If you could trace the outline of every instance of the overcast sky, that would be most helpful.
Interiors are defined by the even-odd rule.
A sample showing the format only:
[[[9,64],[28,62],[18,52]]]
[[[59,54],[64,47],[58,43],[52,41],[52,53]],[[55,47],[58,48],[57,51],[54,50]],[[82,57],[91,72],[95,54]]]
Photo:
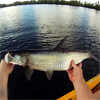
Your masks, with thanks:
[[[0,3],[3,4],[3,3],[7,4],[17,1],[27,1],[25,0],[0,0]],[[92,3],[96,3],[94,2],[100,1],[100,0],[81,0],[79,0],[84,2],[85,1]],[[67,1],[68,1],[69,0],[67,0]]]

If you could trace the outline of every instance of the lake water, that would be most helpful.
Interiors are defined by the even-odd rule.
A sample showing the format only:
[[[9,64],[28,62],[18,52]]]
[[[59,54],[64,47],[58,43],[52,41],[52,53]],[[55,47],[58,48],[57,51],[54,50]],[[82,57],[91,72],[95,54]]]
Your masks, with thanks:
[[[79,50],[86,51],[91,51],[93,55],[95,55],[98,59],[100,55],[100,11],[97,11],[93,9],[89,9],[87,8],[70,6],[60,5],[25,5],[23,6],[15,6],[0,9],[0,47],[1,45],[0,52],[0,59],[3,59],[5,54],[8,53],[6,52],[12,50],[27,49],[25,50],[34,49],[43,49],[50,50],[56,47],[56,46],[63,38],[67,36],[65,43],[65,45],[63,45],[63,48],[70,51],[71,50],[75,51]],[[30,82],[27,81],[24,72],[24,68],[20,66],[15,66],[15,68],[9,78],[8,89],[9,95],[9,99],[45,99],[49,98],[50,99],[54,99],[58,98],[67,93],[73,89],[73,85],[72,84],[68,78],[66,71],[58,72],[54,72],[52,78],[49,82],[46,77],[45,72],[35,70]],[[99,63],[96,61],[92,59],[88,59],[83,61],[83,74],[86,81],[93,77],[100,72],[99,67],[100,69]]]

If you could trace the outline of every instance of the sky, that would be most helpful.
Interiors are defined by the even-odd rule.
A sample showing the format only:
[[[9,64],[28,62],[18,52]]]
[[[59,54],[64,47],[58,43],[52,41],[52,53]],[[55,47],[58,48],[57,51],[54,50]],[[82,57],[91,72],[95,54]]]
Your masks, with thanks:
[[[0,4],[7,4],[12,3],[16,1],[27,1],[25,0],[0,0]],[[100,0],[79,0],[83,2],[86,1],[92,3],[94,3]],[[66,0],[68,1],[70,0]]]

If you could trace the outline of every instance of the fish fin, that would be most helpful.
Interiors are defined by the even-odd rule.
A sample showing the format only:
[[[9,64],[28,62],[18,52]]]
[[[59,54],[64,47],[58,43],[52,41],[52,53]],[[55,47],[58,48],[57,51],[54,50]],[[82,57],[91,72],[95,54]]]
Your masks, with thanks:
[[[90,57],[94,59],[100,63],[100,60],[96,57],[90,52],[88,52],[90,56]]]
[[[51,79],[53,72],[54,71],[46,71],[46,75],[49,81]]]
[[[58,45],[53,49],[56,50],[61,50],[64,46],[66,42],[65,42],[67,37],[69,36],[66,36],[65,38],[60,41]]]
[[[34,71],[32,68],[31,70],[29,66],[25,66],[25,74],[28,81],[30,81],[32,75]]]

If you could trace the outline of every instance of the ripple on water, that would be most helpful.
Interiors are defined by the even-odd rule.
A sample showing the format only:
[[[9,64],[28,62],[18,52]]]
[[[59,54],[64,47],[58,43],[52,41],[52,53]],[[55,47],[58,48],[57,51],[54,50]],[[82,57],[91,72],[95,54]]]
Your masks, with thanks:
[[[31,49],[52,49],[65,37],[67,38],[66,39],[62,45],[61,45],[63,49],[66,49],[67,51],[74,50],[72,51],[85,50],[83,51],[88,50],[92,51],[92,53],[98,57],[99,54],[100,56],[100,50],[99,52],[100,46],[100,34],[98,26],[100,26],[99,24],[97,24],[99,18],[100,12],[97,13],[97,12],[92,9],[89,10],[89,14],[87,11],[88,8],[74,9],[78,7],[65,6],[63,5],[58,6],[54,5],[25,5],[27,6],[23,6],[9,7],[4,9],[0,9],[0,16],[4,16],[0,19],[0,44],[1,46],[0,55],[3,59],[8,50]],[[61,95],[63,95],[72,90],[72,85],[67,76],[66,73],[62,72],[57,72],[53,77],[50,82],[47,81],[47,77],[45,80],[45,74],[43,78],[41,78],[43,74],[41,74],[41,72],[35,70],[35,74],[31,77],[33,78],[30,83],[33,88],[34,91],[31,91],[33,89],[26,86],[28,86],[28,85],[20,85],[23,87],[20,87],[26,89],[26,87],[30,89],[31,93],[34,94],[38,93],[38,98],[39,96],[39,91],[41,96],[41,97],[50,94],[51,98],[54,98],[54,94],[55,94],[55,98],[59,98],[58,94]],[[86,60],[82,62],[83,66],[83,73],[86,80],[87,80],[99,73],[99,65],[97,62],[91,63],[94,61],[90,60]],[[47,87],[49,86],[53,88],[52,92],[48,89],[46,88],[46,90],[44,89],[41,90],[37,87],[41,85],[36,83],[37,80],[41,80],[38,83],[44,82],[42,88],[46,86],[47,84]],[[20,74],[20,77],[17,76],[18,80],[21,78],[21,81],[23,81],[23,78]],[[11,82],[11,80],[9,81],[12,86],[14,85],[14,82]],[[16,78],[15,77],[10,79],[14,80],[14,78],[16,82]],[[39,77],[36,73],[40,73]],[[33,86],[36,86],[36,91],[35,89]],[[62,90],[61,94],[58,92]],[[31,96],[35,96],[37,95],[28,95]],[[75,14],[75,17],[71,16]],[[16,94],[16,92],[15,92],[11,94]],[[41,93],[45,93],[42,96]],[[25,84],[26,83],[26,79],[24,83]],[[59,91],[57,91],[58,88],[60,90]],[[11,77],[13,76],[12,74]],[[16,86],[19,84],[15,85]],[[56,89],[54,88],[57,87]],[[58,83],[58,87],[57,86]]]

